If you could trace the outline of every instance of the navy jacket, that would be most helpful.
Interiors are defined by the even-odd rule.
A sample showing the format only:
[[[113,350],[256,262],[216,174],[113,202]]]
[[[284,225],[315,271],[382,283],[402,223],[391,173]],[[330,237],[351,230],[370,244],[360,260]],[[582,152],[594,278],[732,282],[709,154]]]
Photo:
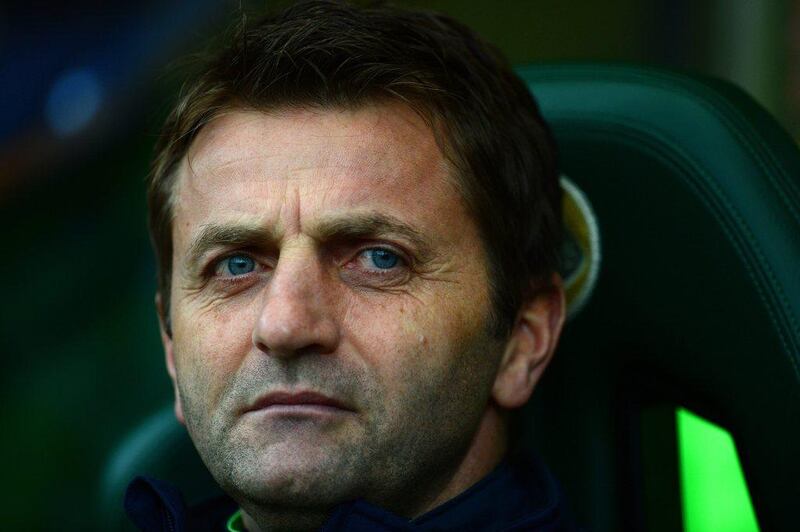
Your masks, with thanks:
[[[515,459],[504,461],[489,475],[456,497],[425,514],[412,520],[406,519],[361,500],[345,503],[336,508],[322,528],[323,532],[345,531],[358,532],[397,532],[470,531],[536,531],[549,532],[577,530],[568,514],[558,485],[544,465],[536,459]],[[191,508],[185,506],[181,495],[175,487],[153,478],[138,477],[129,485],[125,499],[125,508],[131,520],[143,531],[204,531],[225,532],[227,519],[238,509],[236,503],[227,497],[221,497]]]

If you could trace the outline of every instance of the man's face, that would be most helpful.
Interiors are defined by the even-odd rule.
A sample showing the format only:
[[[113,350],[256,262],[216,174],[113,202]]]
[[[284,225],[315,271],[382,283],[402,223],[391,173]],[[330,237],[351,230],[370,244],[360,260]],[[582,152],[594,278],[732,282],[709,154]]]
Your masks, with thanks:
[[[203,459],[219,483],[237,499],[260,504],[325,507],[359,496],[380,504],[410,502],[452,471],[466,452],[488,404],[501,347],[489,337],[490,299],[486,258],[476,227],[452,184],[451,171],[426,124],[411,110],[399,104],[370,106],[355,111],[335,110],[235,111],[204,127],[183,163],[176,183],[173,230],[174,251],[171,301],[172,339],[164,338],[179,397],[178,409]]]

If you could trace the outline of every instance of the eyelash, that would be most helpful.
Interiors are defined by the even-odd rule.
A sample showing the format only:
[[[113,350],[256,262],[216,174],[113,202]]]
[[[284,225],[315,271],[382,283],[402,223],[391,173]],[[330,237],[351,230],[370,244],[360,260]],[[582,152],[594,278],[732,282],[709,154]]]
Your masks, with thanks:
[[[204,272],[203,276],[206,283],[216,287],[224,292],[232,294],[248,288],[254,283],[256,276],[264,272],[258,269],[263,267],[263,263],[257,259],[254,253],[243,250],[239,251],[232,251],[210,261]],[[225,261],[236,256],[244,256],[253,260],[255,264],[255,268],[253,272],[249,272],[241,275],[220,275],[216,272],[224,266]]]
[[[211,260],[206,270],[205,276],[220,282],[232,284],[238,284],[249,279],[255,274],[259,273],[258,270],[240,275],[217,275],[216,272],[226,260],[238,256],[245,256],[253,260],[257,267],[263,263],[255,257],[253,253],[246,250],[240,250],[227,253],[215,259]],[[367,275],[378,277],[386,277],[392,275],[398,275],[397,269],[402,269],[407,270],[411,265],[411,261],[408,259],[406,254],[394,248],[383,245],[373,245],[360,248],[348,263],[358,260],[364,252],[372,250],[380,250],[387,251],[397,256],[398,260],[398,266],[390,269],[384,269],[376,268],[371,270]]]
[[[368,251],[386,251],[396,256],[398,260],[398,264],[394,267],[386,269],[382,268],[378,268],[370,269],[369,275],[380,277],[397,276],[400,271],[406,271],[410,266],[410,261],[407,259],[405,254],[395,249],[384,246],[371,246],[360,249],[356,254],[354,260],[358,260],[362,254]]]

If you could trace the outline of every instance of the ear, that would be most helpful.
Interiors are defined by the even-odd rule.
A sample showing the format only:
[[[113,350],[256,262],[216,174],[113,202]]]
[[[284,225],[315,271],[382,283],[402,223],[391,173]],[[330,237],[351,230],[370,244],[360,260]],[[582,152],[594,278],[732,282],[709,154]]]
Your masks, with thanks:
[[[492,397],[499,406],[509,409],[518,408],[526,403],[552,357],[558,341],[565,317],[565,299],[562,281],[558,274],[553,274],[551,285],[537,291],[532,299],[524,303],[519,313],[502,358],[492,391]]]
[[[176,369],[174,359],[173,340],[167,324],[167,315],[168,309],[164,309],[161,293],[157,293],[155,297],[156,310],[158,315],[160,332],[162,344],[164,348],[166,361],[167,370],[173,384],[174,396],[174,409],[175,415],[179,422],[185,425],[185,421],[181,399],[178,390]]]

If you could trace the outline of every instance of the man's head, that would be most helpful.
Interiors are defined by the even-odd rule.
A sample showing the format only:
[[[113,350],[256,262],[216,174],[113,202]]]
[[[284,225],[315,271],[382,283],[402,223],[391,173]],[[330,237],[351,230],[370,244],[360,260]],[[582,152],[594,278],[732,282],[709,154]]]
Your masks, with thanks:
[[[457,494],[488,471],[506,448],[504,412],[525,403],[552,353],[563,320],[563,297],[555,271],[560,222],[560,198],[553,145],[528,90],[490,46],[447,17],[382,8],[356,9],[339,3],[304,3],[243,31],[203,69],[168,119],[150,182],[151,231],[159,260],[159,298],[168,367],[176,388],[176,410],[213,475],[255,520],[314,525],[335,503],[362,496],[407,515],[415,515]]]

